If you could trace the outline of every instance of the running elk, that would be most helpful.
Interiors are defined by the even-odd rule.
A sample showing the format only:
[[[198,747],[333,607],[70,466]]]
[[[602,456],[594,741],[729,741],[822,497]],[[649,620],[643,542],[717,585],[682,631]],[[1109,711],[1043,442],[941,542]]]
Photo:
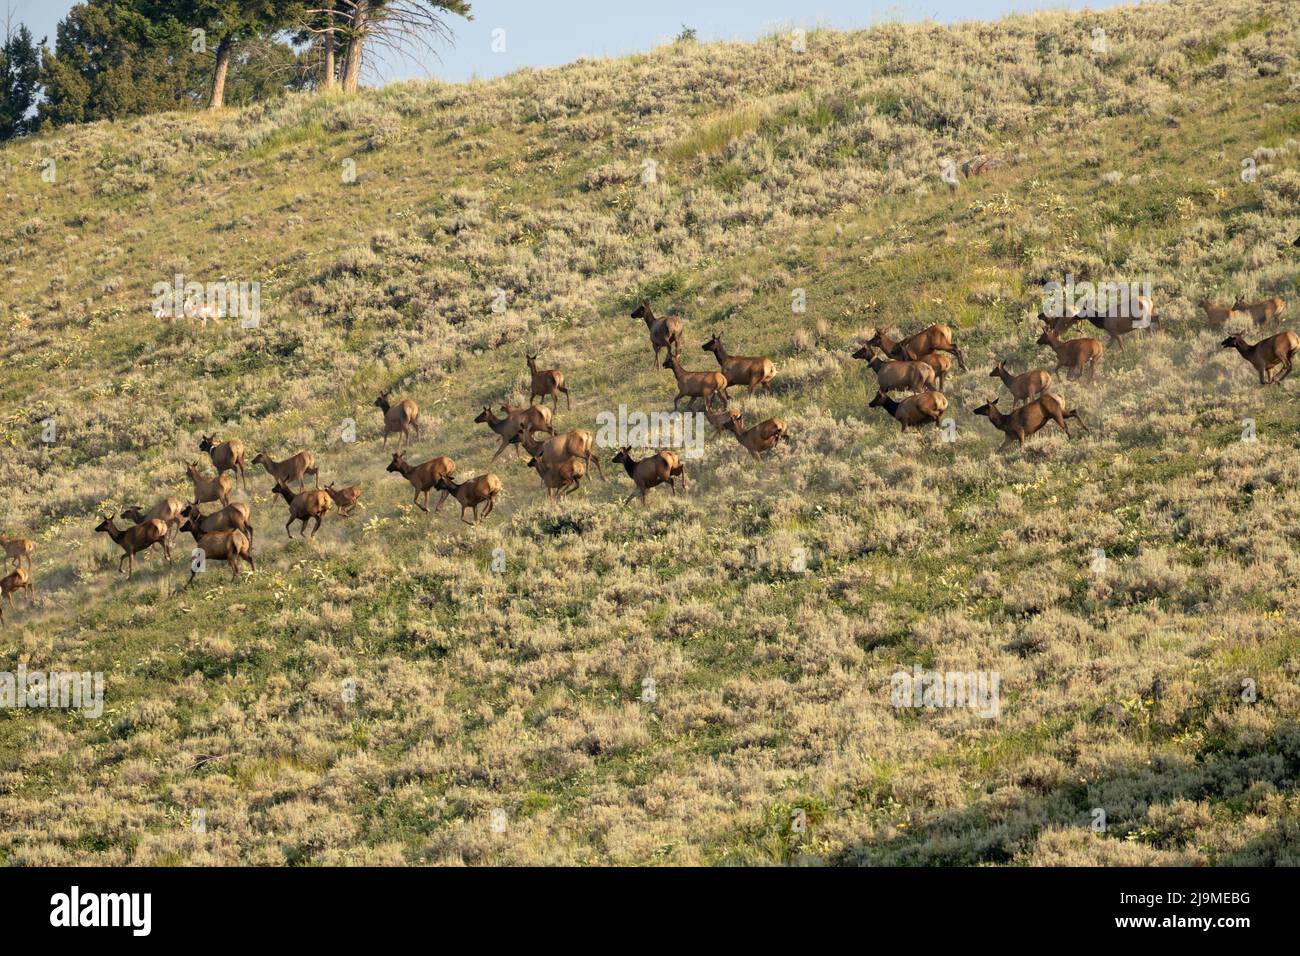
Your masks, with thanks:
[[[1230,318],[1234,311],[1232,307],[1215,305],[1207,299],[1202,299],[1198,304],[1206,313],[1209,322],[1212,328],[1222,328]]]
[[[473,422],[486,424],[501,439],[501,443],[492,457],[494,461],[508,445],[520,445],[522,434],[531,434],[536,431],[544,431],[554,435],[554,430],[550,423],[550,410],[542,406],[529,406],[525,408],[515,408],[507,404],[502,406],[505,416],[498,419],[486,405]],[[519,453],[518,446],[515,453]]]
[[[584,429],[577,429],[540,441],[530,435],[520,435],[520,442],[530,455],[539,459],[549,468],[571,458],[583,460],[587,466],[594,464],[602,481],[606,480],[598,457],[593,454],[593,438],[591,433]]]
[[[718,395],[722,396],[724,407],[728,401],[727,389],[728,383],[726,378],[721,372],[699,371],[687,371],[682,367],[679,356],[670,352],[662,366],[673,371],[677,384],[677,393],[674,399],[673,406],[675,412],[681,398],[688,397],[688,410],[696,399],[701,399],[706,409],[712,396]]]
[[[302,451],[282,461],[274,461],[264,452],[258,454],[253,460],[253,464],[261,464],[276,483],[287,485],[296,480],[300,485],[300,489],[305,490],[305,474],[312,474],[318,489],[319,483],[318,469],[312,452]]]
[[[1094,381],[1097,367],[1101,362],[1104,348],[1099,340],[1091,338],[1082,338],[1063,341],[1053,327],[1046,325],[1036,344],[1050,346],[1056,354],[1058,364],[1054,371],[1059,372],[1062,367],[1067,367],[1069,379],[1078,379],[1086,366],[1088,370],[1090,383]]]
[[[554,407],[558,411],[558,394],[562,392],[566,398],[566,409],[572,408],[568,388],[564,385],[565,380],[563,372],[556,369],[538,371],[536,360],[539,353],[526,353],[526,361],[531,377],[529,400],[530,406],[534,397],[541,397],[543,404],[547,396],[552,398]]]
[[[195,503],[202,503],[218,501],[223,505],[229,504],[229,496],[233,489],[233,482],[228,476],[221,474],[214,477],[208,477],[200,474],[197,462],[191,462],[186,464],[186,471],[193,483]]]
[[[1054,421],[1070,436],[1066,419],[1075,418],[1084,430],[1088,430],[1077,410],[1067,410],[1060,398],[1050,393],[1044,393],[1034,400],[1006,414],[1000,412],[994,399],[975,409],[973,414],[986,416],[995,427],[1007,436],[998,451],[1006,450],[1015,440],[1022,448],[1026,438],[1034,434],[1049,421]]]
[[[246,491],[248,488],[246,474],[246,450],[244,444],[238,438],[216,444],[215,437],[203,435],[199,444],[199,450],[208,453],[218,477],[227,471],[233,471]]]
[[[201,531],[208,532],[239,530],[247,536],[251,544],[253,537],[253,528],[249,522],[250,514],[249,504],[235,502],[205,516],[197,504],[186,505],[182,511],[181,520],[189,519],[197,523]],[[127,512],[123,512],[124,518],[129,516]]]
[[[1008,371],[1004,362],[998,361],[990,373],[990,377],[997,377],[1002,381],[1015,400],[1023,404],[1036,398],[1047,392],[1052,382],[1051,374],[1042,369],[1032,370],[1018,374],[1013,374]]]
[[[120,513],[121,517],[134,523],[139,523],[149,519],[159,519],[168,525],[169,539],[174,540],[183,516],[185,505],[179,499],[172,497],[165,497],[146,513],[137,507],[126,508]]]
[[[888,360],[877,356],[871,345],[863,345],[851,354],[854,359],[865,360],[876,375],[879,389],[885,392],[897,390],[907,390],[915,393],[936,388],[935,368],[923,361],[899,360]]]
[[[18,567],[25,558],[29,571],[31,566],[31,557],[34,550],[34,542],[30,539],[22,538],[0,537],[0,543],[3,547],[6,559],[12,560],[14,567]]]
[[[111,539],[123,549],[124,553],[119,560],[119,573],[122,573],[122,564],[126,561],[128,578],[133,575],[134,555],[145,551],[156,544],[161,544],[167,560],[171,562],[171,554],[167,539],[167,525],[159,519],[150,519],[125,529],[118,529],[114,522],[115,514],[102,520],[94,531],[107,533]]]
[[[345,517],[350,517],[358,506],[361,495],[361,487],[357,485],[336,489],[332,481],[325,489],[333,500],[340,516]]]
[[[619,450],[612,458],[613,463],[622,464],[636,486],[636,490],[624,501],[625,506],[639,493],[643,505],[647,503],[648,492],[662,483],[668,483],[674,495],[678,492],[672,479],[680,475],[684,491],[686,478],[685,469],[675,452],[666,449],[638,461],[631,457],[629,446]]]
[[[1293,357],[1300,346],[1300,336],[1289,330],[1285,330],[1250,346],[1241,335],[1234,335],[1224,339],[1220,346],[1224,348],[1234,348],[1258,373],[1261,384],[1280,383],[1292,370]],[[1280,375],[1270,377],[1269,372],[1277,366],[1281,366],[1283,370]]]
[[[667,349],[670,355],[675,351],[680,352],[684,324],[681,318],[674,316],[655,317],[648,302],[643,300],[631,314],[632,318],[642,319],[646,324],[654,354],[654,362],[656,367],[660,365],[659,356],[661,350]]]
[[[869,403],[869,407],[881,407],[900,423],[902,432],[910,427],[919,428],[932,423],[937,426],[948,405],[948,400],[942,392],[934,391],[926,391],[909,397],[900,402],[892,399],[883,392],[879,392],[873,400]]]
[[[250,543],[246,535],[238,530],[203,532],[193,518],[187,518],[181,527],[180,531],[191,533],[195,539],[198,550],[202,550],[204,559],[225,560],[231,568],[233,581],[238,579],[238,561],[242,560],[248,563],[251,570],[256,571],[255,562],[251,555]],[[192,561],[190,576],[186,584],[186,589],[191,585],[198,569]]]
[[[493,474],[487,473],[458,484],[448,477],[439,478],[434,487],[455,498],[462,508],[460,518],[464,523],[476,526],[479,519],[478,506],[486,501],[486,507],[481,517],[485,519],[489,516],[502,489],[501,480]],[[474,516],[474,522],[465,521],[464,515],[465,509],[471,509]]]
[[[1263,325],[1275,320],[1284,312],[1286,304],[1284,300],[1278,297],[1273,297],[1250,303],[1238,296],[1232,308],[1234,312],[1239,312],[1249,314],[1256,325]]]
[[[308,490],[296,493],[282,483],[278,481],[272,491],[282,496],[288,505],[290,516],[285,526],[287,535],[291,538],[291,524],[295,521],[301,521],[300,537],[306,536],[307,521],[315,519],[311,534],[313,538],[321,525],[323,517],[333,505],[333,498],[326,490],[318,489]]]
[[[13,597],[13,591],[26,589],[26,596],[30,605],[34,588],[30,575],[25,569],[18,567],[0,580],[0,623],[3,623],[3,601],[7,598],[11,607],[16,607]]]
[[[762,461],[761,454],[773,448],[787,433],[787,424],[777,417],[759,423],[748,429],[744,429],[741,412],[732,411],[729,421],[729,429],[735,436],[740,445],[746,449],[756,461]]]
[[[951,328],[942,324],[935,324],[896,343],[882,331],[878,329],[869,340],[867,344],[880,349],[892,358],[912,361],[921,360],[929,353],[934,352],[950,353],[955,356],[960,367],[963,371],[967,369],[962,353],[953,342]]]
[[[760,387],[769,387],[775,373],[774,363],[768,358],[762,356],[752,357],[729,355],[724,346],[720,334],[716,333],[701,348],[706,351],[712,352],[717,360],[728,386],[746,386],[751,393]]]
[[[586,474],[586,464],[582,458],[568,458],[562,461],[548,464],[535,455],[528,460],[528,466],[536,470],[548,492],[548,497],[555,498],[564,493],[571,493],[580,487],[580,481]]]
[[[427,505],[430,491],[437,486],[438,482],[452,475],[456,468],[456,464],[451,458],[444,456],[436,457],[412,467],[400,453],[394,455],[385,471],[399,474],[407,480],[415,490],[414,503],[428,513]],[[435,513],[441,507],[448,494],[444,491],[434,509]],[[421,504],[419,499],[423,494],[425,503]]]

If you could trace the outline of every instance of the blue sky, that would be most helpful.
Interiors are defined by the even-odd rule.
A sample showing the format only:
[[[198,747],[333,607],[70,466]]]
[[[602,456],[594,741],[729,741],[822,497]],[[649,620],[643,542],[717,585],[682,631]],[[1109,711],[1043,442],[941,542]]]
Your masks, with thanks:
[[[1087,3],[1070,0],[908,0],[904,2],[878,2],[874,0],[553,0],[473,0],[474,21],[452,20],[456,45],[438,47],[441,63],[424,57],[425,62],[390,58],[369,71],[368,83],[430,76],[453,81],[497,76],[527,66],[542,67],[570,62],[582,56],[615,56],[648,49],[674,37],[684,24],[695,29],[701,40],[751,39],[780,28],[825,26],[843,29],[863,28],[889,19],[946,21],[993,19],[1012,13],[1046,9],[1097,9],[1115,4],[1106,1]],[[7,6],[17,20],[27,23],[38,39],[47,35],[53,43],[55,26],[73,4],[72,0],[0,0],[0,19]],[[504,40],[504,52],[493,51],[494,37]]]

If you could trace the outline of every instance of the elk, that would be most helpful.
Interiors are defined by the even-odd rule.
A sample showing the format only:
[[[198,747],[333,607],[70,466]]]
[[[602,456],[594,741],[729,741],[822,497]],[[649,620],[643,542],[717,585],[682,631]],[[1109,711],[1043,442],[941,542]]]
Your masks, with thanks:
[[[545,431],[554,435],[554,430],[550,424],[550,410],[542,406],[529,406],[525,408],[515,408],[507,404],[502,406],[505,414],[503,418],[496,418],[490,408],[485,405],[473,422],[487,424],[501,439],[501,444],[492,457],[494,461],[508,445],[521,443],[521,434],[530,434],[536,431]],[[516,455],[520,451],[516,446]]]
[[[710,340],[703,345],[702,349],[713,353],[726,380],[728,386],[746,386],[751,393],[760,387],[770,388],[770,383],[776,373],[773,362],[767,357],[730,356],[724,347],[720,333],[714,333]]]
[[[478,513],[478,506],[486,501],[486,507],[481,518],[486,519],[494,508],[496,500],[502,489],[501,480],[493,474],[487,473],[458,484],[448,477],[439,478],[434,487],[455,498],[461,507],[460,521],[475,527],[480,517]],[[471,508],[475,519],[472,523],[464,519],[464,511]]]
[[[345,517],[350,517],[358,506],[361,495],[361,487],[357,485],[336,489],[332,481],[325,489],[333,500],[340,516]]]
[[[168,526],[170,540],[174,540],[183,516],[185,506],[181,500],[173,497],[164,497],[152,508],[147,512],[143,512],[138,506],[125,509],[120,513],[121,517],[134,523],[138,523],[154,518],[164,521]]]
[[[247,504],[238,502],[227,505],[221,509],[205,516],[197,504],[186,505],[182,511],[181,520],[190,519],[197,523],[203,532],[211,532],[233,530],[240,530],[252,543],[253,537],[253,528],[249,522],[250,509]],[[124,512],[123,517],[129,516]]]
[[[241,440],[233,439],[216,444],[215,436],[202,435],[198,449],[208,453],[218,476],[229,470],[235,472],[244,489],[248,489],[246,474],[246,449]]]
[[[950,354],[943,352],[930,352],[921,356],[918,361],[930,366],[934,371],[936,381],[935,388],[940,391],[944,390],[947,376],[951,373],[953,366],[953,359]]]
[[[234,530],[203,532],[193,518],[187,518],[180,528],[181,532],[189,532],[194,536],[198,550],[202,551],[205,559],[224,560],[228,562],[232,572],[232,580],[238,580],[238,560],[245,560],[249,565],[251,570],[256,571],[254,559],[251,555],[249,539],[240,530]],[[198,571],[192,562],[190,575],[185,587],[189,587]]]
[[[587,466],[594,464],[602,482],[606,480],[598,457],[593,454],[593,436],[588,430],[576,429],[539,442],[533,435],[520,435],[520,442],[530,455],[540,459],[548,468],[570,458],[576,458],[584,461]]]
[[[114,522],[115,515],[111,515],[102,520],[94,531],[107,533],[111,539],[123,549],[124,553],[119,560],[119,573],[122,573],[122,562],[127,562],[128,579],[133,575],[133,558],[136,553],[141,553],[156,544],[162,543],[165,556],[171,562],[171,554],[167,539],[167,525],[159,519],[150,519],[125,529],[118,529]]]
[[[29,572],[19,566],[0,580],[0,623],[3,623],[3,602],[6,597],[12,607],[16,607],[13,597],[13,591],[26,589],[28,602],[30,603],[34,587]]]
[[[571,402],[568,388],[565,385],[564,373],[557,369],[539,371],[536,362],[539,353],[526,353],[526,361],[531,377],[529,400],[530,406],[534,397],[541,397],[543,404],[547,396],[552,398],[555,409],[558,410],[558,394],[562,392],[566,398],[566,409],[571,409]]]
[[[670,355],[674,352],[674,344],[679,354],[684,330],[684,323],[680,317],[673,316],[655,317],[647,300],[642,300],[638,306],[631,314],[632,318],[642,319],[646,324],[654,354],[654,363],[657,368],[660,364],[659,356],[660,350],[667,349]]]
[[[384,416],[383,431],[383,443],[385,447],[389,434],[400,434],[398,447],[399,451],[409,443],[411,430],[415,432],[416,438],[420,437],[419,414],[418,406],[412,399],[405,399],[392,406],[389,401],[392,389],[386,389],[375,400],[374,405],[380,409]]]
[[[960,367],[963,371],[967,369],[962,353],[953,342],[951,328],[942,324],[934,324],[896,343],[881,330],[877,330],[866,344],[880,349],[892,358],[908,360],[919,360],[925,355],[932,352],[941,352],[950,353],[955,356]]]
[[[564,493],[571,493],[579,488],[581,479],[586,474],[586,465],[584,459],[573,457],[557,462],[548,464],[535,455],[529,458],[528,466],[536,470],[541,478],[550,498],[555,498]]]
[[[720,411],[713,411],[707,407],[703,410],[707,420],[714,428],[714,435],[720,435],[725,431],[729,431],[732,418],[733,410],[729,403]]]
[[[990,373],[990,377],[998,377],[1007,388],[1013,398],[1023,404],[1039,397],[1049,389],[1052,381],[1050,372],[1040,369],[1032,370],[1014,375],[1007,370],[1004,362],[998,361]]]
[[[1300,347],[1300,336],[1289,330],[1285,330],[1250,346],[1241,335],[1234,335],[1224,339],[1221,343],[1222,348],[1234,348],[1257,371],[1261,384],[1279,383],[1292,371],[1293,359],[1296,352]],[[1270,371],[1280,365],[1283,370],[1280,375],[1270,376]]]
[[[318,470],[313,453],[302,451],[282,461],[274,461],[264,452],[258,454],[253,460],[253,464],[261,464],[276,483],[287,485],[293,481],[299,482],[301,490],[305,490],[305,474],[312,474],[319,489],[319,477]]]
[[[677,492],[673,479],[679,475],[682,479],[683,490],[685,490],[685,468],[676,454],[670,450],[664,450],[638,461],[632,458],[630,446],[619,450],[611,459],[614,464],[622,464],[636,486],[636,490],[624,500],[624,505],[628,504],[639,493],[643,506],[647,503],[648,492],[662,483],[668,483],[675,496]]]
[[[1234,310],[1232,307],[1215,305],[1207,299],[1202,299],[1197,305],[1205,311],[1210,324],[1212,328],[1222,328],[1230,318]]]
[[[1044,331],[1037,340],[1037,345],[1049,345],[1056,354],[1058,363],[1054,371],[1059,372],[1062,367],[1067,367],[1069,379],[1077,379],[1082,375],[1085,365],[1089,370],[1089,383],[1094,382],[1097,366],[1101,363],[1104,347],[1098,339],[1084,338],[1062,341],[1055,329],[1050,326],[1045,326]]]
[[[777,418],[768,419],[744,430],[741,412],[732,411],[729,421],[729,429],[735,436],[740,445],[746,449],[756,461],[762,461],[761,454],[773,448],[787,433],[787,426],[784,420]]]
[[[694,403],[695,399],[702,399],[704,407],[708,407],[710,399],[716,394],[722,397],[725,406],[728,402],[727,388],[728,384],[726,377],[720,372],[698,371],[687,371],[682,367],[679,356],[670,352],[663,364],[664,368],[672,370],[677,382],[677,393],[674,399],[673,406],[675,412],[680,398],[689,397],[688,408]]]
[[[385,471],[400,474],[415,488],[414,503],[423,510],[429,512],[427,506],[430,490],[436,487],[439,481],[452,475],[456,468],[456,463],[449,457],[439,456],[414,466],[410,465],[400,453],[396,453]],[[441,507],[448,494],[444,491],[434,509],[435,513]],[[420,504],[420,495],[424,496],[425,504]]]
[[[1122,351],[1123,347],[1122,336],[1138,329],[1152,327],[1161,321],[1151,313],[1150,299],[1138,296],[1138,316],[1080,316],[1079,318],[1106,332],[1109,337],[1108,341],[1117,344]]]
[[[12,560],[14,568],[19,566],[25,558],[28,570],[31,570],[31,557],[34,550],[34,542],[30,539],[22,538],[0,537],[0,544],[4,549],[6,559]]]
[[[1038,431],[1049,421],[1054,421],[1072,438],[1065,419],[1075,418],[1084,430],[1088,430],[1077,410],[1067,410],[1060,398],[1050,393],[1043,393],[1037,398],[1006,414],[999,411],[996,398],[975,409],[973,414],[986,416],[995,427],[1007,436],[998,451],[1003,451],[1015,441],[1023,448],[1025,439]]]
[[[888,360],[878,357],[870,345],[863,345],[851,354],[853,358],[866,361],[876,375],[879,389],[886,392],[905,389],[914,393],[935,389],[936,377],[934,367],[922,361],[900,360]]]
[[[869,407],[882,407],[901,424],[901,431],[906,431],[908,427],[919,428],[932,423],[937,426],[948,405],[948,400],[941,391],[927,391],[909,397],[900,402],[892,399],[883,392],[879,392],[873,400],[869,403]]]
[[[193,482],[195,503],[200,503],[220,501],[223,506],[229,503],[229,496],[233,489],[233,482],[228,476],[221,474],[214,477],[208,477],[200,474],[197,462],[189,462],[186,466],[186,472]]]
[[[1273,297],[1250,303],[1245,302],[1239,295],[1232,308],[1233,311],[1249,314],[1256,325],[1263,325],[1273,321],[1284,312],[1286,304],[1284,300],[1278,297]]]
[[[323,517],[333,505],[333,499],[327,491],[320,489],[307,490],[295,493],[281,482],[277,482],[272,491],[282,496],[288,505],[290,516],[285,526],[288,537],[292,538],[291,525],[294,521],[301,521],[300,537],[306,536],[307,521],[314,519],[314,524],[311,534],[313,538],[321,525]]]

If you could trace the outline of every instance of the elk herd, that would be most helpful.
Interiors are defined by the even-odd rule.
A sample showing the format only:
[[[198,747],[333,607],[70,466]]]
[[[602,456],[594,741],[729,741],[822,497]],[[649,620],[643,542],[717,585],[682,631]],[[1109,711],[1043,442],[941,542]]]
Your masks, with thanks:
[[[348,518],[360,507],[361,486],[321,487],[316,457],[305,449],[278,461],[263,450],[249,461],[243,441],[202,434],[197,450],[207,454],[214,473],[206,475],[196,460],[184,463],[192,488],[191,501],[166,496],[146,511],[136,506],[103,517],[96,527],[120,548],[118,571],[132,577],[136,557],[156,547],[170,564],[177,535],[190,534],[195,542],[188,586],[207,560],[225,561],[236,579],[241,561],[255,571],[251,504],[230,499],[237,489],[250,493],[250,474],[259,464],[271,480],[270,494],[284,499],[287,537],[298,522],[299,537],[314,536],[331,509]],[[1149,298],[1138,296],[1135,316],[1037,315],[1042,329],[1035,343],[1055,356],[1055,366],[1016,372],[997,359],[990,373],[1011,396],[1010,411],[1000,411],[996,395],[972,411],[1005,435],[1000,451],[1024,442],[1051,421],[1070,437],[1069,418],[1087,430],[1079,413],[1053,392],[1054,374],[1094,382],[1107,346],[1091,336],[1066,338],[1074,324],[1084,322],[1107,335],[1107,344],[1124,350],[1123,336],[1161,323]],[[770,387],[777,370],[769,357],[732,355],[716,332],[700,348],[714,356],[718,368],[686,369],[682,356],[686,327],[680,316],[656,316],[645,300],[630,315],[645,322],[656,368],[670,370],[675,381],[674,412],[685,399],[687,411],[698,407],[717,434],[729,433],[756,462],[788,434],[786,422],[774,417],[746,427],[728,391],[743,386],[749,395]],[[570,411],[571,395],[563,370],[538,368],[539,353],[526,350],[528,405],[483,406],[473,423],[485,425],[499,441],[491,461],[513,446],[551,499],[577,491],[590,469],[606,480],[590,431],[580,428],[558,433],[552,422],[562,394]],[[878,390],[868,407],[881,408],[905,430],[940,424],[949,405],[943,389],[955,368],[967,371],[966,359],[947,325],[935,324],[899,340],[878,329],[850,355],[867,363]],[[439,492],[434,514],[450,496],[460,507],[460,521],[472,526],[491,515],[504,485],[491,471],[457,481],[457,462],[441,455],[413,464],[405,458],[411,443],[421,437],[420,411],[413,399],[394,400],[388,388],[373,403],[381,412],[383,445],[394,435],[398,446],[385,470],[409,482],[415,506],[428,513],[431,492]],[[1223,339],[1221,347],[1235,349],[1257,374],[1261,385],[1281,383],[1291,372],[1300,341],[1295,331],[1283,330],[1251,344],[1239,333]],[[624,446],[609,461],[622,467],[634,487],[624,505],[664,484],[675,494],[686,489],[686,468],[677,452],[667,448],[638,459]],[[11,571],[0,580],[0,624],[6,599],[12,609],[14,591],[35,591],[31,572],[34,543],[30,539],[0,537]],[[1275,297],[1251,303],[1238,298],[1231,307],[1200,301],[1212,329],[1222,328],[1234,314],[1246,315],[1256,328],[1277,321],[1287,304]]]

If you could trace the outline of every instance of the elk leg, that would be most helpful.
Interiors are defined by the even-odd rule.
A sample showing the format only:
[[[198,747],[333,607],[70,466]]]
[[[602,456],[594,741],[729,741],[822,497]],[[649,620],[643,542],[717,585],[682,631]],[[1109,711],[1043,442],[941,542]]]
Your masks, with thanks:
[[[256,571],[254,560],[250,554],[244,554],[240,556],[250,565],[250,570]]]
[[[315,533],[320,529],[322,519],[320,515],[315,515],[315,523],[311,535],[314,539]],[[305,521],[304,526],[305,528]]]
[[[428,510],[425,506],[420,503],[420,496],[421,492],[417,491],[414,496],[413,501],[416,506],[427,512]]]
[[[448,492],[443,491],[440,496],[439,502],[437,504],[434,509],[435,514],[439,510],[445,501],[448,496]]]
[[[560,389],[565,395],[566,399],[566,410],[571,410],[571,400],[570,396],[569,391],[566,386]],[[557,409],[558,407],[558,399],[557,401]]]
[[[291,517],[286,523],[285,527],[288,538],[292,538],[292,534],[290,528],[293,520],[296,520]]]
[[[238,577],[238,558],[235,553],[231,553],[227,559],[232,572],[232,580],[237,581]]]

